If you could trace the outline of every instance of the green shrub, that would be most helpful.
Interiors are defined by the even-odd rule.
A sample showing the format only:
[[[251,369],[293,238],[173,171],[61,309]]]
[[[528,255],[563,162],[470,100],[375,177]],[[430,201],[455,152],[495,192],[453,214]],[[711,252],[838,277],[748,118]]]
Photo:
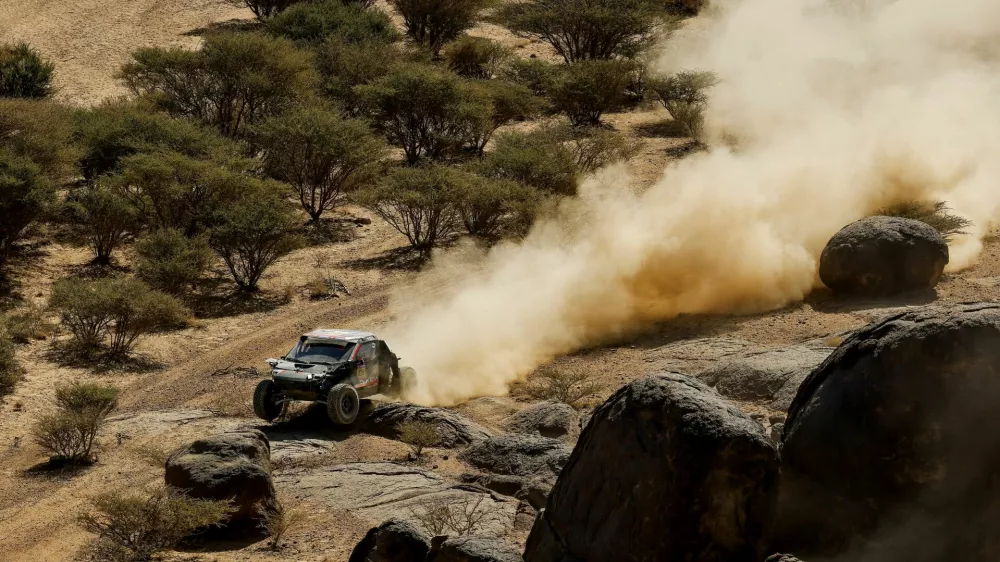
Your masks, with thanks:
[[[671,116],[683,129],[691,137],[700,141],[702,137],[704,121],[704,112],[707,108],[708,100],[707,90],[716,85],[718,81],[715,75],[710,72],[683,71],[674,75],[656,77],[650,80],[649,87]]]
[[[573,154],[578,170],[582,173],[587,174],[614,163],[628,160],[635,156],[641,148],[641,142],[630,138],[616,131],[607,129],[603,127],[588,127],[576,128],[555,126],[547,130],[543,129],[543,133],[550,135],[554,141],[562,143]]]
[[[0,97],[40,99],[49,97],[54,91],[51,83],[55,65],[41,56],[39,52],[25,43],[20,43],[11,45],[0,45]]]
[[[476,79],[488,79],[493,77],[498,71],[502,63],[510,57],[510,51],[496,41],[484,38],[464,35],[446,46],[444,52],[444,57],[452,71],[464,77]]]
[[[90,182],[102,175],[119,171],[122,159],[135,154],[166,151],[173,152],[196,159],[214,159],[222,161],[236,158],[241,150],[238,145],[188,120],[173,118],[165,114],[149,111],[135,103],[112,100],[92,109],[77,111],[74,116],[74,140],[83,150],[80,165],[84,178]]]
[[[537,96],[547,97],[553,91],[560,69],[558,65],[537,59],[514,57],[500,70],[500,78],[527,87]]]
[[[6,332],[7,336],[15,343],[25,344],[35,340],[42,340],[55,333],[55,328],[46,318],[44,308],[30,304],[27,306],[7,313],[0,322],[0,333]]]
[[[164,293],[151,289],[141,281],[127,278],[89,281],[80,279],[61,279],[53,285],[49,306],[60,314],[63,324],[70,330],[78,347],[84,350],[94,350],[106,342],[108,355],[115,359],[127,356],[132,350],[139,337],[149,332],[183,325],[191,314],[177,301]]]
[[[244,127],[253,124],[266,116],[279,113],[296,101],[310,95],[314,80],[308,53],[296,50],[289,40],[253,33],[221,33],[208,36],[199,52],[180,49],[145,48],[134,52],[132,61],[123,67],[121,77],[131,91],[149,101],[156,107],[176,116],[195,118],[218,129],[222,135],[232,138],[239,137]]]
[[[260,279],[268,268],[278,259],[298,247],[298,241],[293,233],[296,226],[294,218],[275,190],[260,189],[257,193],[249,194],[236,203],[225,207],[218,214],[218,225],[213,228],[209,242],[211,246],[225,262],[239,288],[246,291],[256,291]]]
[[[877,210],[873,215],[880,216],[890,216],[906,218],[921,221],[938,231],[946,241],[950,241],[957,235],[966,234],[966,229],[974,225],[972,221],[960,216],[951,214],[946,202],[940,201],[903,201]]]
[[[338,0],[320,0],[295,5],[267,22],[266,30],[273,35],[302,43],[319,43],[331,37],[337,37],[349,43],[379,42],[391,43],[399,39],[399,35],[388,16],[380,10],[367,10],[356,4],[346,4]]]
[[[396,169],[381,183],[359,192],[357,200],[405,236],[413,248],[427,254],[437,245],[455,233],[460,224],[455,202],[459,184],[467,180],[466,176],[456,169],[435,165],[430,166]]]
[[[424,448],[436,446],[440,443],[440,436],[436,424],[430,422],[426,422],[414,420],[410,420],[399,424],[397,428],[399,440],[410,446],[417,457],[421,456]]]
[[[53,461],[76,462],[91,462],[93,442],[108,416],[116,407],[118,391],[116,388],[89,383],[71,383],[70,385],[57,387],[56,396],[57,412],[42,416],[33,429],[36,443],[44,450],[53,455]]]
[[[462,224],[467,232],[471,235],[487,239],[494,239],[506,234],[520,235],[526,232],[532,223],[540,198],[537,190],[510,180],[501,180],[475,177],[470,174],[468,181],[456,184],[455,206]]]
[[[294,110],[268,120],[255,130],[255,142],[260,147],[265,170],[271,177],[290,184],[302,207],[315,222],[324,212],[342,205],[351,191],[375,178],[381,170],[387,153],[384,141],[374,136],[365,122],[357,119],[344,119],[335,112],[324,108],[313,107]]]
[[[177,489],[159,488],[149,492],[122,489],[101,493],[90,499],[91,508],[78,518],[82,528],[98,537],[94,549],[98,559],[110,562],[137,562],[151,560],[154,554],[175,547],[183,540],[197,531],[223,524],[232,512],[230,504],[224,501],[190,498]]]
[[[98,184],[82,188],[76,199],[75,204],[79,211],[82,227],[95,255],[95,263],[110,265],[113,251],[119,247],[130,233],[134,231],[136,224],[134,209],[119,192],[105,185]]]
[[[315,63],[321,82],[320,88],[324,95],[334,100],[347,112],[359,116],[361,108],[361,101],[355,90],[355,86],[364,86],[389,74],[404,55],[397,46],[375,41],[353,44],[335,37],[316,47]]]
[[[304,0],[230,0],[230,3],[239,6],[244,6],[250,9],[259,20],[263,21],[276,15],[279,14],[293,5],[303,1]]]
[[[654,0],[529,0],[522,2],[509,2],[499,8],[493,18],[519,35],[548,42],[569,63],[585,60],[607,60],[617,58],[633,58],[649,47],[663,34],[672,28],[672,22],[666,16],[662,3]]]
[[[49,101],[15,99],[0,99],[0,151],[32,161],[54,185],[60,185],[68,178],[75,175],[79,151],[72,141],[73,129],[70,111],[66,107]]]
[[[0,148],[0,276],[1,278],[15,244],[23,235],[28,227],[43,215],[50,204],[54,201],[55,193],[49,181],[43,176],[40,168],[28,159],[15,156]]]
[[[148,233],[138,240],[135,248],[137,256],[137,276],[152,287],[170,294],[177,295],[181,294],[188,288],[197,284],[204,275],[214,257],[205,237],[187,238],[177,229],[159,229]]]
[[[557,110],[566,114],[574,126],[599,124],[602,114],[621,108],[625,100],[625,92],[630,80],[631,66],[624,61],[614,60],[585,60],[565,66],[560,73],[551,93],[552,103]]]
[[[479,172],[486,177],[511,180],[536,188],[544,193],[556,195],[575,195],[580,172],[574,154],[561,142],[546,130],[532,133],[510,132],[499,135],[492,151],[487,153],[479,167]]]
[[[13,393],[23,377],[23,370],[15,355],[16,347],[13,339],[6,330],[0,327],[0,399]]]
[[[479,103],[468,103],[467,105],[471,110],[466,121],[468,125],[465,141],[474,152],[481,155],[497,129],[506,124],[531,118],[537,115],[541,110],[543,102],[532,94],[531,90],[524,86],[500,80],[485,80],[471,83],[467,86],[474,92],[478,92]],[[486,105],[486,111],[481,110],[484,101]],[[470,94],[469,99],[474,99]]]
[[[458,37],[475,24],[480,12],[488,6],[488,0],[389,0],[389,2],[403,18],[405,30],[408,37],[417,44],[428,49],[434,56],[438,56],[443,46]]]
[[[415,164],[423,157],[439,159],[459,148],[466,142],[472,121],[490,112],[489,103],[482,92],[451,73],[428,65],[408,64],[397,68],[391,73],[367,85],[356,88],[366,112],[370,115],[374,124],[393,144],[402,148],[408,163]]]

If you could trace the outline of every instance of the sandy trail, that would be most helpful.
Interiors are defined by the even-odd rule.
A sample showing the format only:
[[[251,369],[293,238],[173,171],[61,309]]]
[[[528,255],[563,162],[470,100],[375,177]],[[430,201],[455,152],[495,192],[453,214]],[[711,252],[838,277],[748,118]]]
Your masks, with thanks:
[[[0,4],[0,42],[27,41],[56,63],[55,83],[58,90],[57,99],[75,104],[92,105],[108,97],[124,93],[122,86],[113,76],[134,50],[149,46],[172,46],[195,47],[202,39],[194,32],[216,22],[252,18],[252,12],[221,0],[4,0]]]

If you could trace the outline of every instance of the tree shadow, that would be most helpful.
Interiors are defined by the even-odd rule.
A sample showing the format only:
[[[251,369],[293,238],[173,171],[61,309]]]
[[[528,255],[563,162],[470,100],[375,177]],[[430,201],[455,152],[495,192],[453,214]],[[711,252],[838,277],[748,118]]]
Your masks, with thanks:
[[[143,374],[158,371],[165,368],[166,364],[156,360],[147,355],[134,353],[124,357],[117,357],[109,356],[105,348],[87,348],[79,346],[70,341],[62,342],[53,342],[42,353],[43,358],[61,367],[89,369],[98,374],[109,374],[113,373],[130,374]]]
[[[314,246],[335,243],[342,243],[349,242],[355,239],[357,234],[356,229],[372,222],[367,219],[351,217],[347,218],[337,218],[322,218],[318,221],[307,222],[301,229],[301,234],[307,246]]]
[[[255,19],[243,19],[235,18],[229,20],[210,23],[204,26],[187,31],[181,34],[184,36],[203,36],[215,33],[232,32],[251,32],[263,28],[263,23]]]
[[[888,309],[929,304],[937,300],[938,296],[935,289],[916,291],[888,297],[864,297],[837,295],[825,287],[814,291],[805,297],[804,302],[812,306],[815,311],[827,313],[840,313],[870,310]]]
[[[194,313],[197,318],[211,319],[255,313],[270,312],[283,305],[288,303],[289,299],[286,295],[261,291],[252,292],[244,291],[234,287],[229,279],[220,276],[200,281],[198,292],[189,293],[183,297],[184,302]]]
[[[638,124],[634,129],[637,136],[648,138],[688,138],[690,136],[680,123],[674,120],[662,120],[654,122]]]
[[[362,270],[373,269],[413,271],[418,271],[430,260],[428,255],[409,246],[389,250],[371,258],[362,258],[341,262],[342,266],[352,269],[358,269]]]
[[[50,481],[57,482],[67,481],[88,471],[97,463],[93,462],[72,462],[53,457],[25,469],[20,473],[25,477]]]
[[[83,279],[92,280],[114,278],[122,277],[131,272],[131,268],[126,265],[113,262],[109,264],[104,264],[96,261],[96,259],[84,264],[75,265],[70,267],[68,276]]]

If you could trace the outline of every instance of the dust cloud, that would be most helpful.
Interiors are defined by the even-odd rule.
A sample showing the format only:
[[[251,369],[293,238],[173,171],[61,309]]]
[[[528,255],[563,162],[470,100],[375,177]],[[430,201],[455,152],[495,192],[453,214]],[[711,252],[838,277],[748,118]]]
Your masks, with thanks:
[[[389,329],[390,341],[421,376],[417,402],[448,405],[475,396],[505,393],[510,383],[558,355],[618,337],[640,326],[684,313],[740,313],[772,309],[803,298],[817,283],[817,259],[826,241],[839,228],[881,206],[903,199],[940,199],[976,223],[967,236],[953,241],[951,270],[971,264],[981,250],[981,240],[1000,215],[1000,1],[978,0],[944,3],[939,0],[717,0],[710,14],[693,21],[664,47],[661,70],[700,69],[716,71],[721,83],[713,89],[708,121],[711,149],[669,165],[656,185],[638,194],[631,189],[624,165],[603,170],[585,182],[578,197],[564,202],[557,214],[537,224],[526,240],[481,251],[468,244],[436,256],[431,268],[393,300],[397,322]]]

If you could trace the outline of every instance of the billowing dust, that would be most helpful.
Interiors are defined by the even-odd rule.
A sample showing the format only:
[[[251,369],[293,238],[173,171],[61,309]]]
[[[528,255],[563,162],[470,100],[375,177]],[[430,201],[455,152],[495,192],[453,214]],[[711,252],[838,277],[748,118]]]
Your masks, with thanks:
[[[605,170],[586,182],[578,198],[565,202],[558,214],[537,224],[526,240],[483,252],[468,245],[437,255],[431,268],[393,301],[397,320],[388,338],[420,375],[419,402],[448,404],[479,395],[506,393],[508,384],[556,356],[620,336],[637,327],[684,313],[734,313],[772,309],[800,299],[817,285],[817,259],[827,239],[841,227],[883,205],[904,199],[940,199],[976,223],[969,235],[953,241],[950,269],[962,268],[975,261],[983,238],[1000,214],[1000,1],[982,0],[943,3],[939,0],[716,0],[712,13],[691,23],[664,47],[661,70],[704,69],[716,72],[722,82],[713,90],[708,124],[712,149],[669,165],[656,185],[641,193],[632,192],[624,165]]]

